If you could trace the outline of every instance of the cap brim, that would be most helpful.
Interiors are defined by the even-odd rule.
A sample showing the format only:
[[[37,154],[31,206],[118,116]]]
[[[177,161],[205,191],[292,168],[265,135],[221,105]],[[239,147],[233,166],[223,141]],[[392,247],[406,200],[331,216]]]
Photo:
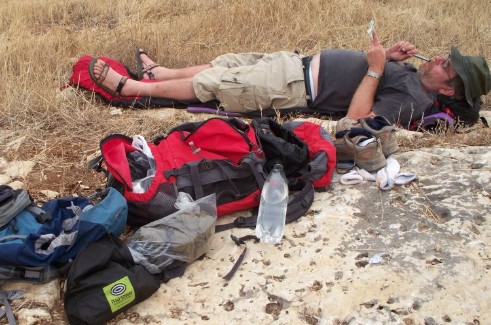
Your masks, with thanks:
[[[470,88],[470,84],[468,74],[466,73],[464,59],[462,55],[456,47],[452,46],[450,54],[451,54],[451,63],[452,67],[456,70],[457,74],[460,78],[464,84],[465,96],[466,100],[472,107],[473,101]]]

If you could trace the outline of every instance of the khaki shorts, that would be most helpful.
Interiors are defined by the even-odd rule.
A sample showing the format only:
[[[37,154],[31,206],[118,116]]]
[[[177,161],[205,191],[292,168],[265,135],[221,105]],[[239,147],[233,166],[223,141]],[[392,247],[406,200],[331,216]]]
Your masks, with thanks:
[[[273,108],[277,109],[295,107],[307,107],[306,94],[301,56],[291,52],[277,52],[269,54],[260,53],[226,54],[218,57],[210,63],[214,66],[197,74],[193,79],[193,87],[197,97],[201,102],[205,102],[217,99],[227,111],[245,113],[262,109]]]

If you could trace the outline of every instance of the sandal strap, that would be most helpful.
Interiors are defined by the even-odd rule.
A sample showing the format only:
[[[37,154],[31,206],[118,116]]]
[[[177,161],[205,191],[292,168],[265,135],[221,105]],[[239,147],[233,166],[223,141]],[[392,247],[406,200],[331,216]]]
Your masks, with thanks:
[[[104,63],[102,71],[100,75],[97,79],[97,81],[101,83],[105,80],[110,67],[107,63]]]
[[[160,65],[155,63],[147,66],[142,69],[142,74],[147,73],[149,77],[149,79],[154,80],[156,79],[154,74],[151,70],[157,67],[160,67]]]
[[[125,84],[128,79],[128,77],[124,76],[122,76],[115,91],[115,93],[119,96],[121,96],[121,92]]]
[[[160,67],[160,65],[155,63],[148,65],[142,69],[143,74],[144,73],[147,73],[153,69],[157,67]]]

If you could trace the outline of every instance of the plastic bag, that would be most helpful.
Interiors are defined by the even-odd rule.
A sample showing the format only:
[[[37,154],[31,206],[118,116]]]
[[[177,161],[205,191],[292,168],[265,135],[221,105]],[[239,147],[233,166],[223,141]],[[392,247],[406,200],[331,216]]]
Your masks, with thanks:
[[[129,240],[128,245],[136,263],[141,264],[152,274],[160,273],[166,270],[175,260],[190,263],[207,252],[209,244],[209,240],[215,232],[215,225],[217,217],[216,204],[216,195],[212,194],[196,201],[194,201],[183,193],[179,193],[176,206],[181,209],[172,214],[160,219],[147,224],[138,229]]]
[[[127,157],[129,164],[132,178],[133,192],[138,193],[144,193],[148,189],[152,182],[156,171],[155,161],[152,152],[143,136],[137,135],[133,138],[132,146],[138,150],[128,154]]]

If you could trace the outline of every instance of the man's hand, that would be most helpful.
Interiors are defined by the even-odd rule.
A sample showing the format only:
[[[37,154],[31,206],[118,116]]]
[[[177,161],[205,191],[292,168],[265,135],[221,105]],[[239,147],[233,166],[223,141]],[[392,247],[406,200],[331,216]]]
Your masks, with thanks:
[[[387,49],[386,50],[386,56],[388,60],[395,61],[403,61],[413,56],[413,55],[418,53],[416,46],[409,42],[405,41],[401,41],[396,43]]]
[[[385,66],[386,56],[386,51],[380,43],[378,31],[374,31],[372,40],[367,53],[368,69],[382,75]]]

